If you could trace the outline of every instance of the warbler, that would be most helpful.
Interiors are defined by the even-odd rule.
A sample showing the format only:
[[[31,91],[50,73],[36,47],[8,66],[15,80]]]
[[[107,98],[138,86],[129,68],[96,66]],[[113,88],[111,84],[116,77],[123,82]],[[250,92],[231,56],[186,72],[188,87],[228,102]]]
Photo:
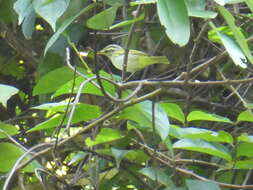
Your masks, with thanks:
[[[169,64],[169,62],[166,56],[150,56],[144,52],[136,50],[129,50],[127,65],[127,70],[125,71],[132,73],[139,71],[145,68],[150,65],[155,64],[160,64],[158,63],[165,64]],[[107,46],[98,52],[100,54],[104,55],[109,58],[112,64],[118,69],[122,71],[123,69],[124,58],[125,54],[125,50],[121,46],[114,44],[112,44]]]

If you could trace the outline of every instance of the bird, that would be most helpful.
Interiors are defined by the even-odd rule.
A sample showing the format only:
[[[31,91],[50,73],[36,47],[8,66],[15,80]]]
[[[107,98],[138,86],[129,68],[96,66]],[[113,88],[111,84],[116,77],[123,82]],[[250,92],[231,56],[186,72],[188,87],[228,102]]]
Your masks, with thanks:
[[[130,49],[128,55],[127,68],[126,72],[134,73],[143,69],[150,65],[162,63],[160,64],[170,64],[166,56],[151,56],[144,52],[136,50]],[[109,44],[111,45],[108,45],[98,52],[100,54],[105,56],[110,59],[111,63],[118,69],[122,71],[123,67],[125,52],[124,48],[118,45],[114,44]]]

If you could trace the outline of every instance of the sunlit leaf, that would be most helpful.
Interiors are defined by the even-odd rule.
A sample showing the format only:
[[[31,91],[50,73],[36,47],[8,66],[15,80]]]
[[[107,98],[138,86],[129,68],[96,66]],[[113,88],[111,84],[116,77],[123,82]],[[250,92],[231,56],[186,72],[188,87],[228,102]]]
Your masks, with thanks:
[[[253,115],[251,111],[249,110],[247,110],[242,112],[238,115],[237,122],[243,121],[252,122],[253,122]]]
[[[7,102],[9,98],[10,98],[14,95],[18,93],[19,90],[16,88],[12,86],[1,84],[0,85],[0,103],[4,104],[2,105],[6,107],[7,106]]]
[[[233,122],[228,119],[229,118],[224,117],[214,114],[207,113],[202,111],[192,111],[192,113],[191,111],[187,117],[187,120],[188,122],[193,121],[200,120],[204,121],[208,121],[221,122],[231,123]]]
[[[185,117],[183,112],[181,108],[177,104],[171,103],[162,103],[160,104],[159,104],[165,111],[168,115],[168,116],[177,120],[181,122],[182,123],[186,122],[185,121]]]
[[[232,159],[232,158],[228,151],[226,147],[220,144],[216,143],[207,142],[203,140],[197,139],[183,139],[178,141],[173,144],[173,148],[200,152],[219,157],[229,161],[233,160]]]
[[[251,135],[246,134],[248,133],[242,133],[241,135],[237,137],[237,141],[240,142],[246,142],[253,143],[253,136]]]
[[[179,46],[183,46],[187,44],[189,40],[190,36],[190,25],[187,8],[185,4],[185,1],[181,0],[176,0],[178,1],[172,0],[157,0],[157,8],[158,14],[161,24],[165,27],[167,36],[169,37],[172,42],[179,45]]]
[[[253,1],[251,0],[244,0],[247,5],[250,9],[253,14]]]
[[[120,133],[120,131],[116,129],[106,128],[102,128],[98,135],[96,136],[95,140],[91,140],[91,139],[89,136],[85,141],[86,145],[90,147],[91,146],[97,145],[98,144],[111,142],[119,139],[123,137]]]
[[[178,137],[181,138],[198,139],[200,139],[211,142],[222,142],[226,143],[233,144],[233,137],[228,133],[224,131],[221,131],[217,132],[205,129],[193,127],[189,127],[185,128],[173,128],[177,130],[177,134],[181,135]]]
[[[77,104],[74,114],[72,119],[71,124],[77,123],[82,121],[86,121],[97,118],[98,117],[101,115],[100,107],[94,105],[82,104]],[[30,132],[36,131],[40,130],[43,130],[55,127],[59,125],[64,117],[64,113],[62,114],[58,114],[51,118],[45,121],[40,123],[34,127],[27,131]],[[62,125],[66,125],[69,118],[69,116],[67,116],[64,121]]]

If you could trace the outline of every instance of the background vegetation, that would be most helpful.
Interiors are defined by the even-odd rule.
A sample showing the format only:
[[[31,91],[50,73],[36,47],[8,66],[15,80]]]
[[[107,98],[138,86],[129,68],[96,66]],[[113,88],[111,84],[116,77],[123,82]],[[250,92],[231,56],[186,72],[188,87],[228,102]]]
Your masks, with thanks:
[[[188,190],[253,189],[252,172],[253,165],[252,104],[253,59],[252,55],[253,11],[253,2],[249,0],[142,0],[135,1],[121,0],[104,0],[98,1],[80,0],[0,0],[0,188],[5,190],[10,189],[76,189],[123,190],[127,189]],[[133,48],[154,56],[165,55],[171,64],[156,64],[134,73],[126,73]],[[105,56],[98,52],[109,44],[118,44],[125,49],[123,53],[125,66],[122,72],[117,70]],[[116,56],[120,52],[113,52]]]

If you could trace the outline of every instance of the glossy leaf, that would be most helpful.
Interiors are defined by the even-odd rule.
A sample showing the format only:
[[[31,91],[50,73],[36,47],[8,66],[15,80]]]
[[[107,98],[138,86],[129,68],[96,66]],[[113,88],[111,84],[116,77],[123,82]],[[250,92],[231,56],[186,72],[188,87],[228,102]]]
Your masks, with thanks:
[[[60,36],[70,24],[74,22],[74,20],[78,18],[81,15],[87,12],[91,9],[95,7],[96,5],[96,3],[93,3],[89,5],[83,9],[75,15],[73,17],[69,17],[71,18],[65,20],[58,29],[48,41],[44,51],[44,55],[46,54],[50,47],[52,47],[52,46],[57,40]]]
[[[208,142],[198,139],[183,139],[178,141],[173,144],[173,148],[200,152],[219,157],[229,161],[233,160],[232,159],[232,158],[225,146],[221,145],[222,144]]]
[[[0,103],[2,103],[5,108],[7,106],[7,102],[9,98],[10,98],[14,95],[18,93],[19,90],[16,88],[12,86],[1,84],[0,85]]]
[[[34,8],[37,14],[38,14],[51,25],[51,26],[54,32],[56,28],[56,23],[60,16],[64,13],[67,8],[69,4],[70,0],[34,0],[33,2]]]
[[[238,115],[237,122],[243,121],[252,122],[253,122],[253,115],[251,111],[249,110],[247,110],[242,112]]]
[[[0,139],[3,138],[8,138],[5,133],[6,133],[10,136],[15,135],[18,133],[18,128],[15,126],[8,124],[4,123],[0,121]]]
[[[165,27],[167,35],[172,42],[179,45],[179,46],[183,46],[187,44],[189,40],[190,36],[190,25],[187,8],[184,0],[176,0],[178,1],[172,0],[157,0],[157,8],[158,14],[161,24]]]
[[[22,31],[26,39],[31,39],[34,29],[35,22],[36,18],[36,15],[34,10],[32,6],[29,6],[26,11],[27,13],[24,19],[22,26]]]
[[[229,118],[224,117],[214,114],[207,113],[202,111],[192,111],[192,113],[191,111],[187,117],[187,120],[188,122],[193,121],[200,120],[204,121],[208,121],[221,122],[231,123],[233,122],[228,119]]]
[[[119,139],[123,137],[120,133],[120,131],[116,129],[106,128],[102,128],[98,135],[96,136],[95,140],[91,140],[91,139],[89,136],[85,141],[86,145],[90,147],[98,144],[111,142]]]
[[[142,102],[133,106],[126,108],[120,116],[122,119],[126,119],[131,120],[136,122],[140,125],[143,126],[152,131],[152,102],[147,100],[147,101]],[[167,115],[162,108],[158,105],[156,105],[155,108],[155,128],[162,140],[165,140],[169,133],[170,125]]]
[[[235,38],[237,43],[240,47],[241,49],[244,53],[250,62],[252,65],[253,63],[253,57],[249,48],[246,40],[243,34],[239,28],[235,24],[235,20],[233,16],[225,7],[219,6],[219,10],[222,15],[233,32]]]
[[[176,129],[178,134],[180,135],[179,138],[199,139],[200,139],[211,142],[222,142],[226,143],[233,144],[233,137],[228,133],[224,131],[221,131],[217,132],[205,129],[193,127],[189,127],[185,128],[173,128]]]
[[[49,111],[53,113],[58,112],[65,112],[68,105],[68,102],[51,102],[53,103],[48,103],[42,104],[38,106],[31,107],[31,109],[45,110]],[[71,108],[73,104],[74,103],[70,103],[69,106]]]
[[[75,112],[73,116],[71,124],[77,123],[83,121],[90,121],[88,120],[94,119],[100,116],[101,114],[100,107],[94,105],[82,104],[78,104],[76,107]],[[58,114],[51,118],[45,121],[40,123],[34,127],[27,131],[30,132],[42,130],[43,130],[55,127],[59,125],[64,117],[64,113],[62,114]],[[67,116],[64,121],[62,125],[66,125],[68,120],[69,116]]]
[[[18,15],[18,24],[20,25],[23,21],[25,18],[29,13],[27,10],[31,9],[33,7],[32,4],[32,0],[17,0],[14,4],[13,8],[14,8],[15,11]]]
[[[162,103],[160,104],[159,104],[164,110],[168,115],[168,116],[177,120],[181,122],[182,123],[186,122],[185,121],[185,117],[183,112],[181,108],[177,104],[171,103]]]
[[[204,190],[202,189],[209,190],[221,190],[219,186],[215,183],[201,180],[195,180],[187,179],[186,182],[186,186],[187,186],[189,190]]]
[[[88,27],[97,30],[105,30],[109,29],[109,28],[113,23],[115,19],[118,8],[118,6],[112,6],[112,7],[105,10],[95,15],[89,19],[88,19],[86,24],[87,26]]]

